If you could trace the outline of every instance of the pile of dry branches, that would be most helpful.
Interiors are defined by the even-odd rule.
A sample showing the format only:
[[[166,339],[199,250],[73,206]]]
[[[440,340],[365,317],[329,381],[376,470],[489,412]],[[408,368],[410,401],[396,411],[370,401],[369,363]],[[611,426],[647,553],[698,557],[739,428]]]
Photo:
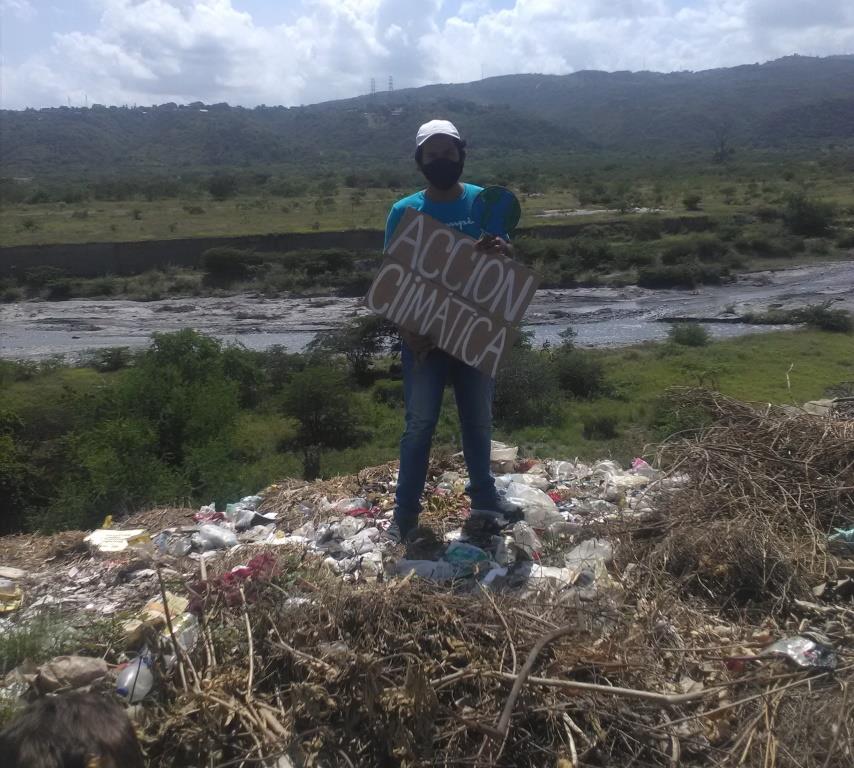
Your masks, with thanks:
[[[673,392],[673,407],[707,414],[712,423],[697,434],[675,436],[661,445],[659,461],[676,473],[687,473],[691,480],[682,491],[669,495],[662,504],[664,535],[644,560],[652,574],[667,573],[679,578],[685,590],[737,611],[752,606],[784,610],[795,598],[806,599],[814,586],[825,578],[835,576],[836,564],[827,547],[827,537],[835,526],[850,526],[854,516],[854,421],[815,417],[793,408],[750,405],[706,390],[690,389]]]
[[[161,684],[160,711],[147,711],[145,742],[151,764],[176,765],[414,766],[418,765],[585,766],[659,765],[848,766],[854,753],[853,657],[846,658],[837,673],[794,671],[780,661],[744,661],[768,641],[768,629],[730,622],[667,596],[630,602],[604,635],[598,628],[605,605],[568,606],[554,599],[525,600],[482,592],[457,594],[416,581],[350,586],[289,556],[279,555],[263,575],[227,590],[215,573],[193,588],[202,599],[204,638],[192,658],[182,659],[182,685]],[[854,621],[847,622],[848,638],[854,634]]]

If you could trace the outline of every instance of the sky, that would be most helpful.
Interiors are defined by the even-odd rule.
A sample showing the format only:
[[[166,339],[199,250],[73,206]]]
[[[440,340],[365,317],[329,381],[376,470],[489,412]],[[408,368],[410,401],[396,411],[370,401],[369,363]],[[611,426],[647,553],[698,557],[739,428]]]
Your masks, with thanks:
[[[794,53],[819,56],[854,52],[854,0],[0,0],[0,106],[13,109],[59,105],[223,102],[248,106],[305,104],[368,93],[372,77],[378,90],[386,90],[391,75],[396,89],[440,82],[467,82],[485,77],[525,72],[564,74],[583,69],[676,71],[697,70],[761,62]]]

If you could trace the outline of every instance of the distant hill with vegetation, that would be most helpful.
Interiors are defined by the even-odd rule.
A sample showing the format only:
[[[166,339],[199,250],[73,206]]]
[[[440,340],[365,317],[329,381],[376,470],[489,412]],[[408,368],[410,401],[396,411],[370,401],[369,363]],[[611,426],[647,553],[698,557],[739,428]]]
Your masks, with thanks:
[[[250,109],[222,104],[168,104],[146,107],[101,106],[0,112],[0,162],[3,176],[128,172],[166,174],[195,169],[274,167],[304,172],[316,167],[350,169],[373,166],[411,152],[414,126],[437,114],[458,122],[481,157],[507,157],[544,151],[566,153],[615,152],[709,152],[723,157],[735,147],[771,148],[854,143],[854,56],[812,57],[792,56],[766,63],[696,72],[657,73],[583,71],[561,76],[531,74],[496,77],[465,84],[435,85],[292,108],[263,106]]]

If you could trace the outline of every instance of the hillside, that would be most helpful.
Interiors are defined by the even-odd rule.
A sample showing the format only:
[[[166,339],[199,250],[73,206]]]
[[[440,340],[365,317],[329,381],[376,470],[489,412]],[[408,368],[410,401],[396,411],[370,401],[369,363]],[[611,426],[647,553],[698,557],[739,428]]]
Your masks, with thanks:
[[[497,77],[466,84],[434,85],[306,106],[245,108],[196,103],[185,106],[61,108],[0,112],[0,160],[4,175],[79,173],[99,169],[157,172],[197,168],[272,166],[302,171],[324,166],[366,167],[410,151],[413,125],[438,113],[458,122],[483,156],[538,152],[619,151],[710,151],[717,140],[753,147],[798,146],[817,142],[836,143],[854,140],[854,55],[820,58],[793,56],[766,63],[697,72],[656,73],[583,71],[563,76],[529,74]]]

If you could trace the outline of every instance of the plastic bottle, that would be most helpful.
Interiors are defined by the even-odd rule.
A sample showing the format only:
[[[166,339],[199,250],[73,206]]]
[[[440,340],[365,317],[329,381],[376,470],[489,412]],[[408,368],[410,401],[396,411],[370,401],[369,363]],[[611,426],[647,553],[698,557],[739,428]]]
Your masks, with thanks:
[[[141,655],[122,670],[116,681],[116,692],[132,704],[138,703],[150,692],[154,684],[154,680],[150,665],[150,657]]]

